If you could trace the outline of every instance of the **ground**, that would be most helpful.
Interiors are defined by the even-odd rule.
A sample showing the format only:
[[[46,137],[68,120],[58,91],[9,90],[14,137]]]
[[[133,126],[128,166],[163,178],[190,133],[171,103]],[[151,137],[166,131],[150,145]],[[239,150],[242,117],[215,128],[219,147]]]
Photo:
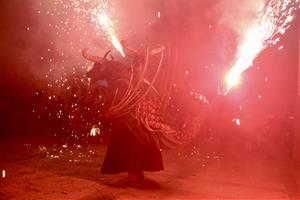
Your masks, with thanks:
[[[163,151],[165,170],[161,172],[145,173],[146,180],[141,187],[126,187],[118,184],[127,174],[109,175],[100,174],[101,163],[105,155],[106,145],[95,144],[91,145],[69,145],[65,144],[57,145],[36,145],[28,144],[2,145],[0,161],[1,171],[5,169],[5,177],[0,178],[0,199],[28,200],[33,199],[54,200],[73,199],[77,200],[150,199],[182,200],[189,199],[299,199],[299,190],[293,169],[289,163],[257,152],[247,153],[236,152],[226,153],[191,145],[180,149]]]

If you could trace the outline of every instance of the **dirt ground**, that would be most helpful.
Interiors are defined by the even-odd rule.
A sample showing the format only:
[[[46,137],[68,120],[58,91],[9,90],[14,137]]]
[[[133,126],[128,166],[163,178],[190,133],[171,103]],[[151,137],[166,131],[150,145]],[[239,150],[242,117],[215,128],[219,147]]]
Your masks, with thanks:
[[[299,191],[293,169],[288,162],[284,162],[256,153],[250,153],[228,154],[210,149],[205,150],[196,146],[191,146],[175,150],[163,151],[165,170],[161,172],[151,173],[145,173],[146,181],[139,187],[127,187],[121,184],[127,174],[109,175],[100,174],[101,163],[104,157],[106,149],[106,145],[39,145],[23,144],[21,145],[2,145],[0,161],[0,167],[2,174],[0,181],[0,199],[7,200],[13,199],[18,200],[88,200],[163,199],[167,200],[192,199],[299,199]],[[5,177],[2,176],[5,169]]]

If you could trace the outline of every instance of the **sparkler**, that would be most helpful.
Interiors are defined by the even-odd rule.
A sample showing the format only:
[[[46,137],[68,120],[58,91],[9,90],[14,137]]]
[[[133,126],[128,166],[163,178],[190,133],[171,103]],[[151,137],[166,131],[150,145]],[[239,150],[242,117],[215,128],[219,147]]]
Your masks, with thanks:
[[[253,61],[259,54],[262,50],[269,46],[275,45],[276,43],[280,41],[280,35],[284,34],[286,30],[290,25],[294,17],[296,11],[299,7],[299,0],[270,0],[268,4],[262,9],[258,11],[260,17],[256,20],[254,22],[246,32],[238,48],[237,57],[232,68],[229,71],[226,77],[226,88],[225,94],[227,94],[233,87],[239,83],[240,77],[242,73],[252,65]]]

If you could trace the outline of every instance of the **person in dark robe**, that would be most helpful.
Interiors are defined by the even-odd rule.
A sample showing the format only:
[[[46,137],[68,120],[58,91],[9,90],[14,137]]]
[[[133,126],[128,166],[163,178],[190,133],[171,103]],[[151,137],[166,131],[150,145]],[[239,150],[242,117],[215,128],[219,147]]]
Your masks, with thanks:
[[[102,167],[101,172],[107,174],[115,174],[123,172],[128,172],[128,183],[136,183],[140,184],[144,179],[144,171],[159,171],[164,169],[161,152],[160,150],[153,146],[144,144],[136,138],[136,137],[128,127],[126,123],[126,119],[119,121],[113,121],[104,118],[103,120],[106,127],[105,129],[109,129],[109,142],[107,152]],[[105,105],[109,105],[112,100],[113,100],[116,90],[121,94],[127,87],[116,81],[117,79],[124,78],[124,76],[128,75],[130,69],[121,63],[116,61],[109,61],[104,65],[96,62],[91,70],[86,74],[90,79],[93,86],[99,93],[100,89],[104,95],[105,101]],[[104,105],[104,114],[106,109]]]
[[[113,174],[124,172],[128,172],[130,182],[140,183],[144,178],[143,171],[158,171],[163,170],[163,165],[161,152],[155,148],[151,146],[146,146],[139,141],[131,132],[125,125],[117,125],[112,128],[110,140],[105,158],[103,164],[101,171],[102,173]]]

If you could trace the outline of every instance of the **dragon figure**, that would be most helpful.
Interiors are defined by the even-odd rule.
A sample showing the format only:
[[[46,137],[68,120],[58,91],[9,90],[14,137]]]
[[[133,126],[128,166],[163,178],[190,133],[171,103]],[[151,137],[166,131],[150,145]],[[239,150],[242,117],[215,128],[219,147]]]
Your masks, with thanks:
[[[170,95],[175,74],[176,66],[176,62],[170,62],[170,51],[164,46],[158,45],[154,47],[149,47],[143,52],[130,48],[123,44],[126,55],[125,62],[115,61],[109,51],[102,57],[90,55],[87,48],[82,51],[83,57],[87,60],[94,62],[93,68],[87,72],[87,77],[89,77],[92,84],[100,83],[101,87],[104,88],[105,103],[107,106],[104,113],[105,118],[116,123],[125,123],[137,139],[144,144],[152,145],[159,149],[164,148],[173,148],[190,140],[200,129],[203,118],[203,109],[199,109],[198,113],[187,118],[174,115],[170,111]],[[205,99],[201,99],[197,96],[200,101],[200,105],[205,104]]]

